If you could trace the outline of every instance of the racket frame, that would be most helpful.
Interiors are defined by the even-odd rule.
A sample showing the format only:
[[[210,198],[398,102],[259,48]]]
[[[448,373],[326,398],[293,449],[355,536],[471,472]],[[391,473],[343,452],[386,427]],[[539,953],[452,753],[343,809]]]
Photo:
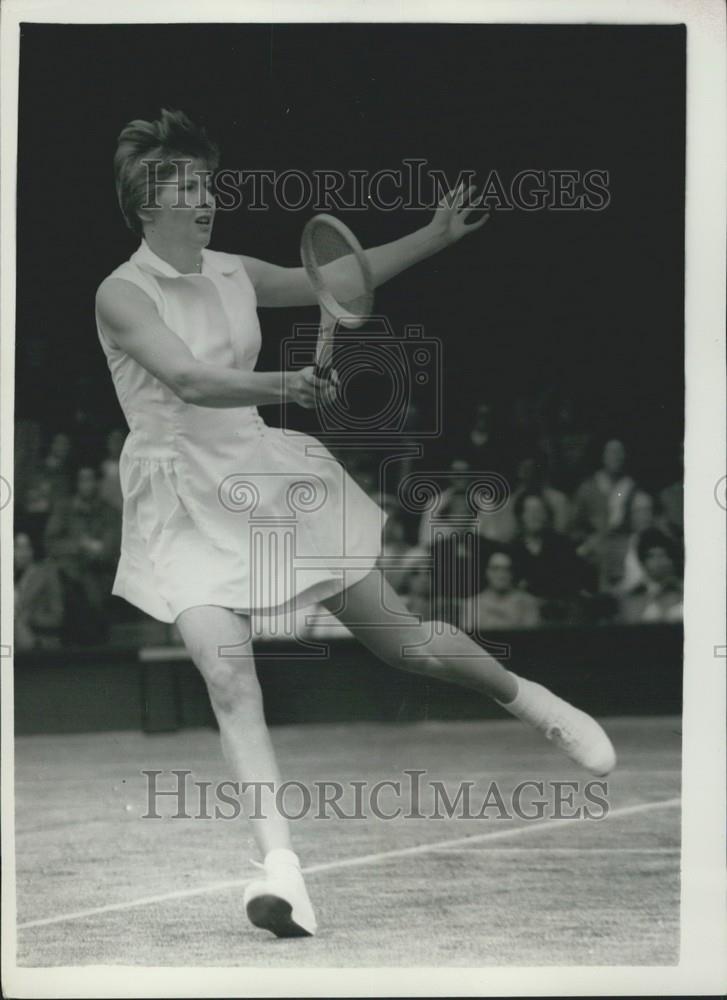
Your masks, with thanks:
[[[343,308],[328,288],[320,274],[321,265],[316,262],[313,247],[313,232],[317,224],[325,223],[335,230],[338,234],[349,246],[363,275],[365,292],[373,303],[374,282],[370,264],[359,242],[348,226],[335,217],[324,213],[320,213],[311,218],[305,225],[301,238],[301,260],[321,307],[334,321],[352,329],[360,327],[371,313],[354,314]]]
[[[353,314],[341,306],[327,286],[320,273],[321,267],[327,266],[317,264],[313,247],[313,231],[318,224],[324,223],[334,229],[349,247],[363,275],[364,289],[372,306],[374,285],[371,267],[361,245],[349,227],[332,215],[320,212],[307,222],[302,232],[300,250],[302,263],[320,306],[321,318],[314,373],[318,379],[330,379],[332,369],[333,335],[338,324],[350,329],[356,329],[364,323],[371,313]]]

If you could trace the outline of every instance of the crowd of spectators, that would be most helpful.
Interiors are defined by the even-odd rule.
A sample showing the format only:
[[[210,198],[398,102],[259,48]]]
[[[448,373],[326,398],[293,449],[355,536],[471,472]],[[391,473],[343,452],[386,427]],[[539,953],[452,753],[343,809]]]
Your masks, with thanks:
[[[120,548],[121,520],[121,495],[118,472],[118,459],[125,435],[116,429],[107,436],[107,455],[99,465],[80,463],[74,460],[74,442],[67,433],[54,433],[44,453],[38,427],[26,422],[19,427],[16,437],[16,478],[14,566],[16,643],[17,649],[53,648],[66,643],[94,644],[107,639],[117,605],[112,605],[110,593]]]
[[[477,636],[501,628],[519,629],[554,624],[656,623],[682,620],[683,493],[681,480],[646,489],[619,438],[605,439],[589,469],[586,455],[593,436],[562,415],[565,427],[554,426],[536,442],[518,447],[517,438],[508,440],[506,488],[488,502],[476,501],[478,476],[498,470],[504,452],[493,427],[492,406],[480,404],[465,437],[440,454],[437,473],[424,477],[436,484],[435,501],[414,511],[400,486],[432,463],[407,459],[388,467],[392,482],[380,482],[377,468],[344,458],[350,472],[387,512],[381,567],[412,612],[454,624]],[[92,463],[74,453],[79,442],[61,431],[45,439],[36,423],[22,420],[16,433],[15,551],[16,646],[22,650],[104,642],[118,623],[144,617],[109,594],[119,553],[122,498],[119,480],[119,458],[126,432],[115,428],[107,434],[102,456]],[[310,632],[324,634],[325,615]]]
[[[483,637],[493,629],[544,626],[681,622],[683,590],[683,483],[681,477],[654,486],[654,474],[646,477],[631,463],[623,440],[603,434],[600,443],[592,430],[580,425],[566,402],[546,427],[531,418],[524,400],[509,401],[510,427],[504,431],[491,404],[478,404],[468,434],[457,443],[446,442],[440,454],[439,473],[422,472],[421,481],[437,483],[437,498],[414,516],[407,508],[405,489],[400,504],[393,500],[391,483],[370,484],[376,478],[365,467],[358,481],[390,511],[384,538],[384,560],[381,564],[392,585],[403,594],[412,613],[449,622]],[[491,491],[490,502],[478,500],[477,482],[488,483],[494,470],[507,488]],[[404,462],[394,478],[400,483],[433,465],[425,459],[419,463]]]

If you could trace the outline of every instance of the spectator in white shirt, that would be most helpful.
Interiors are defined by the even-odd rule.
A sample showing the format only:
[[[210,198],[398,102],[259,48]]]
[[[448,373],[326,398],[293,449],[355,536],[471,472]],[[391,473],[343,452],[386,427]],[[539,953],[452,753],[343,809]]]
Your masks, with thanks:
[[[606,443],[603,453],[602,467],[580,485],[575,496],[574,527],[580,541],[592,535],[600,536],[612,531],[621,529],[625,521],[628,501],[635,487],[634,479],[625,472],[626,458],[625,448],[621,440],[613,439]]]

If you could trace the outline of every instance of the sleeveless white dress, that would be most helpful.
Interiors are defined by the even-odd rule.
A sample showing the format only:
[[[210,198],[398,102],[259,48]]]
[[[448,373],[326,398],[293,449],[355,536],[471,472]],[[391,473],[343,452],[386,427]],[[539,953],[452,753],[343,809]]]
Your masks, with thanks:
[[[122,410],[130,428],[120,459],[123,512],[121,553],[112,592],[162,622],[171,622],[188,607],[211,604],[248,614],[279,614],[331,597],[371,572],[379,556],[385,514],[356,484],[322,444],[308,435],[266,426],[255,407],[211,408],[186,403],[114,344],[97,315],[98,332]],[[152,299],[164,323],[181,338],[200,362],[253,371],[261,344],[254,289],[239,256],[204,250],[202,274],[182,275],[155,254],[144,240],[138,250],[110,276],[136,284]]]

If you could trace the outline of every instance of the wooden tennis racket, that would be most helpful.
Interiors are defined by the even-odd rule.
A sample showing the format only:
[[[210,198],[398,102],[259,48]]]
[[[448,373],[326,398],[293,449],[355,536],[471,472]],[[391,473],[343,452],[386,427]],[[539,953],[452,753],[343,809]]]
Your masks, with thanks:
[[[371,315],[374,296],[373,277],[369,263],[359,242],[349,228],[339,220],[329,214],[318,214],[308,221],[301,236],[301,259],[319,303],[321,315],[314,370],[316,376],[324,380],[331,375],[335,332],[340,325],[351,330],[359,327]]]

